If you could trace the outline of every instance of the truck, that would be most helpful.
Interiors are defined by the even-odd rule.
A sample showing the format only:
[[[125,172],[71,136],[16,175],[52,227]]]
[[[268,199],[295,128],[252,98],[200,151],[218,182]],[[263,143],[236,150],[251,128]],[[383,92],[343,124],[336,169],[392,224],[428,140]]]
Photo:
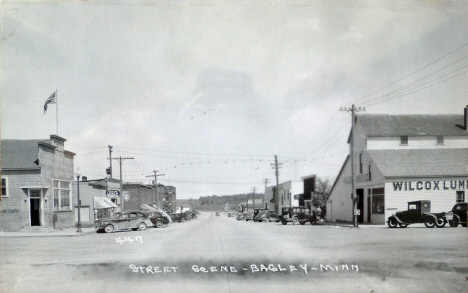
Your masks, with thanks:
[[[427,200],[420,200],[416,201],[408,202],[408,210],[402,211],[397,212],[388,218],[387,223],[389,228],[395,228],[398,226],[405,229],[408,225],[416,223],[424,223],[427,228],[431,228],[435,227],[442,228],[446,225],[447,221],[445,212],[439,213],[431,213],[431,201]]]

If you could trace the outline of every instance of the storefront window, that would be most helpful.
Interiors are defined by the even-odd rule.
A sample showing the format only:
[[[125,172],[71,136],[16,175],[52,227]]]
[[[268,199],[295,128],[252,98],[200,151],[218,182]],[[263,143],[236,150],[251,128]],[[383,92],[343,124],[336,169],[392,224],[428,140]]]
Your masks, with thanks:
[[[456,203],[461,203],[465,202],[465,192],[463,191],[457,191],[456,198]]]
[[[8,194],[8,181],[6,177],[2,177],[1,180],[1,197],[6,197],[10,196]]]
[[[70,191],[71,182],[67,181],[55,180],[53,180],[54,194],[54,209],[55,211],[66,210],[71,210],[71,202],[70,195],[71,189]]]
[[[376,189],[372,189],[372,213],[384,213],[384,188],[374,188]]]

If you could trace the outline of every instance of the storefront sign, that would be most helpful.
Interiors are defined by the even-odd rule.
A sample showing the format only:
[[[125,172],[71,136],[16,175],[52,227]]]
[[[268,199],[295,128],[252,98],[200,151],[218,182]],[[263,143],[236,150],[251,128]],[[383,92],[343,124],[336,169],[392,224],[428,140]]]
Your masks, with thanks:
[[[428,181],[406,182],[393,182],[394,191],[403,191],[424,190],[450,190],[448,189],[457,190],[463,190],[468,188],[468,180],[441,181],[434,180],[432,181]]]
[[[130,197],[130,195],[128,191],[124,191],[123,193],[124,199],[125,201],[129,201]]]
[[[117,190],[107,190],[106,192],[106,196],[120,196],[120,192]]]
[[[2,213],[19,213],[19,209],[3,209],[1,210],[0,211]]]

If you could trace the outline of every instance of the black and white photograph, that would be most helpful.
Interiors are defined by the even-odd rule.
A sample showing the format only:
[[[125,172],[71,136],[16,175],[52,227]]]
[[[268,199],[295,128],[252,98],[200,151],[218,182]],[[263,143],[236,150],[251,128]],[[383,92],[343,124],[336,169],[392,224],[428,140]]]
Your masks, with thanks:
[[[47,292],[185,292],[189,293],[382,292],[468,292],[467,192],[468,188],[468,0],[131,0],[0,1],[0,121],[1,125],[0,268],[0,293]]]

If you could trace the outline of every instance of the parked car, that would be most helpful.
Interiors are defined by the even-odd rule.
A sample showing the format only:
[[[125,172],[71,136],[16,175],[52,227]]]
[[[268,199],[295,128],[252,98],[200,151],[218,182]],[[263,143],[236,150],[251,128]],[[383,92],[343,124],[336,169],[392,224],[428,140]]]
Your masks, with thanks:
[[[243,213],[239,213],[236,218],[239,222],[239,220],[244,220],[245,218],[244,214]]]
[[[268,209],[265,208],[255,208],[254,210],[253,217],[255,222],[257,220],[255,220],[258,215],[259,214],[264,211]]]
[[[299,224],[303,225],[307,222],[310,222],[312,224],[316,224],[317,220],[316,213],[312,212],[308,209],[304,207],[283,207],[282,210],[282,215],[278,216],[282,224],[285,225],[289,222],[291,222],[294,224]]]
[[[457,227],[460,223],[463,227],[467,227],[467,211],[468,203],[464,202],[466,203],[459,203],[455,204],[451,211],[447,213],[446,214],[446,220],[448,220],[450,226],[453,227]]]
[[[275,211],[269,210],[263,210],[265,211],[261,211],[254,219],[254,221],[263,222],[271,222],[269,221],[279,222],[280,220],[279,216],[278,215]]]
[[[151,221],[154,227],[159,228],[165,225],[169,224],[169,220],[167,217],[156,211],[148,211],[142,210],[141,212],[147,216]]]
[[[185,221],[185,217],[183,213],[169,213],[169,214],[174,222],[180,222],[178,223]]]
[[[139,229],[141,231],[145,230],[149,226],[153,226],[153,224],[147,216],[141,212],[137,211],[129,211],[127,212],[118,212],[115,217],[111,218],[107,218],[99,219],[95,222],[95,229],[99,232],[103,232],[110,233],[116,230],[130,229],[135,230]]]
[[[220,212],[216,212],[215,216],[216,214],[216,216],[220,216]]]
[[[246,212],[245,214],[244,212],[244,217],[245,221],[253,220],[253,212]]]
[[[230,212],[229,214],[228,212],[228,217],[234,217],[234,213]]]
[[[436,226],[440,228],[444,227],[446,223],[445,213],[431,213],[431,201],[427,200],[421,200],[417,201],[408,202],[408,210],[404,211],[400,211],[389,217],[387,221],[389,228],[394,228],[398,226],[398,225],[402,228],[406,228],[408,225],[416,223],[424,223],[427,228],[432,228]]]

